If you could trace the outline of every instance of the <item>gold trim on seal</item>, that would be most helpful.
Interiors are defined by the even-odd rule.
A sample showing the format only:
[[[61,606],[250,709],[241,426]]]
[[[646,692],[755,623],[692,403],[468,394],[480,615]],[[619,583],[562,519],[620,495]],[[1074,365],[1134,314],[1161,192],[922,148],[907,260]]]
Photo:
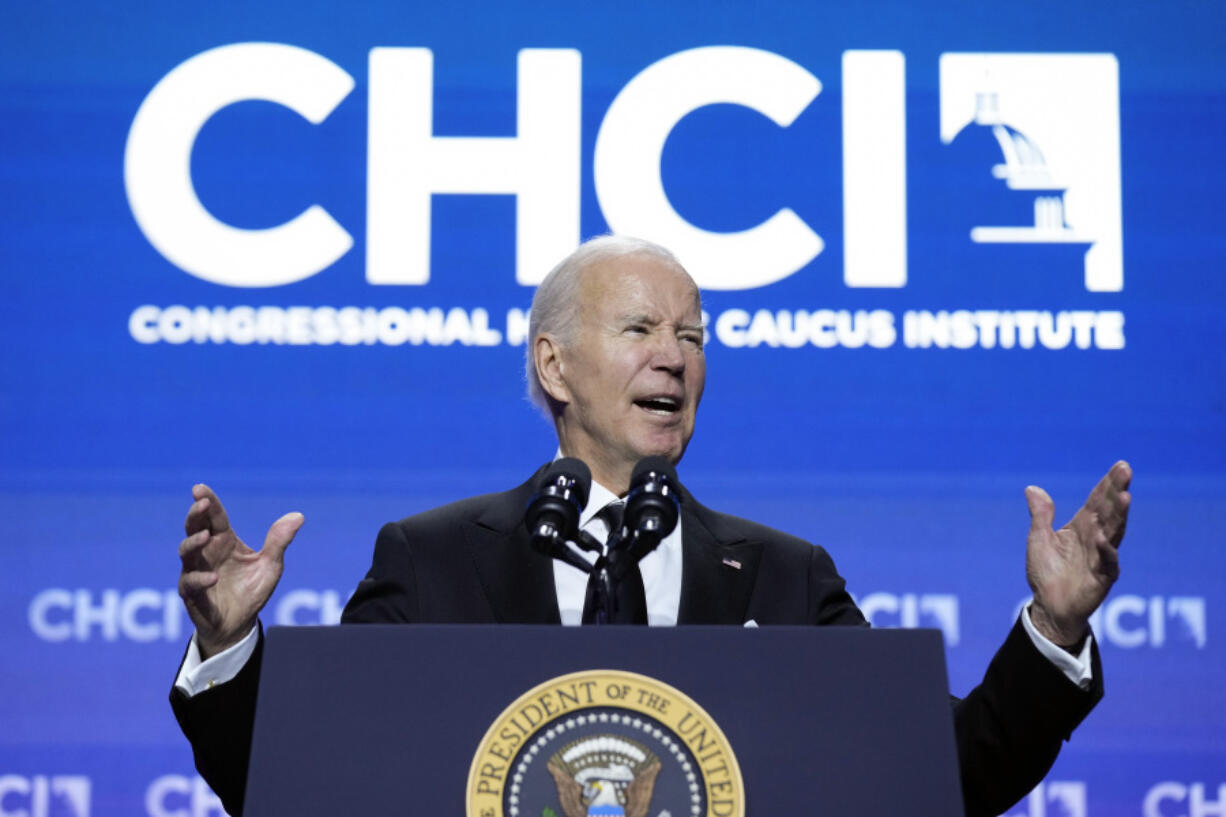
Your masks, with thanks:
[[[486,732],[472,761],[466,787],[466,814],[470,817],[504,817],[503,802],[511,774],[510,765],[522,747],[544,726],[561,715],[601,707],[616,707],[647,715],[671,730],[674,738],[685,745],[696,760],[707,803],[706,817],[744,817],[745,795],[739,765],[725,735],[708,713],[682,692],[649,676],[618,670],[587,670],[559,676],[533,687],[508,706]]]

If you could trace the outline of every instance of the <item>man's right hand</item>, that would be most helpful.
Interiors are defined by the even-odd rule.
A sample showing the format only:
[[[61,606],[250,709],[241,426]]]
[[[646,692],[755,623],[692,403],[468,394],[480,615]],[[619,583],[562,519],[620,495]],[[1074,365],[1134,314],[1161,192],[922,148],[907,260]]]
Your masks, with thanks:
[[[178,547],[182,565],[179,583],[179,593],[195,626],[197,643],[202,659],[206,659],[241,641],[255,625],[258,614],[272,594],[282,573],[284,552],[305,520],[301,513],[289,513],[274,522],[266,535],[263,549],[255,552],[240,540],[230,526],[224,507],[208,485],[198,484],[192,487],[193,502],[185,521],[186,537]]]

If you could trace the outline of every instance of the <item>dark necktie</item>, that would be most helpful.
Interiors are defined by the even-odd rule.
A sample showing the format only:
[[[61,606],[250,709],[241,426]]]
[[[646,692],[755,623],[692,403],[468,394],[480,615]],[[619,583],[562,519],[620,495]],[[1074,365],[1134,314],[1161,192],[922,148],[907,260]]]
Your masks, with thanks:
[[[599,598],[607,592],[603,584],[604,567],[612,578],[614,589],[611,607],[612,611],[607,623],[622,624],[647,624],[647,612],[644,585],[637,561],[632,558],[624,547],[606,548],[607,553],[599,557],[592,572],[589,576],[582,619],[583,625],[599,623]],[[608,524],[609,540],[621,526],[624,503],[619,501],[608,504],[598,514]]]

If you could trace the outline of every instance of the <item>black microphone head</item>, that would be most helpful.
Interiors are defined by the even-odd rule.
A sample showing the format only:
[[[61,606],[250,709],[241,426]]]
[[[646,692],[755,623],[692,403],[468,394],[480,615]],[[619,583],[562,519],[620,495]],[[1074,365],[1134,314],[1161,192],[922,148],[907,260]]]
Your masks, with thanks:
[[[676,527],[679,517],[680,494],[677,488],[678,481],[673,465],[663,456],[651,456],[640,460],[633,468],[623,521],[637,542],[638,558],[653,548]]]
[[[541,488],[550,483],[558,484],[560,478],[565,478],[569,480],[569,487],[575,494],[580,508],[586,507],[590,492],[590,487],[592,479],[589,467],[580,458],[566,457],[555,461],[546,470],[541,482]]]
[[[529,501],[525,511],[525,524],[529,531],[533,546],[545,553],[552,554],[560,543],[575,538],[578,533],[580,513],[587,503],[590,491],[591,477],[589,467],[580,460],[573,458],[563,458],[552,463],[542,476],[537,491]]]
[[[648,480],[652,473],[663,475],[673,486],[678,482],[674,466],[664,456],[654,455],[640,460],[633,469],[630,481],[631,491],[636,486]]]

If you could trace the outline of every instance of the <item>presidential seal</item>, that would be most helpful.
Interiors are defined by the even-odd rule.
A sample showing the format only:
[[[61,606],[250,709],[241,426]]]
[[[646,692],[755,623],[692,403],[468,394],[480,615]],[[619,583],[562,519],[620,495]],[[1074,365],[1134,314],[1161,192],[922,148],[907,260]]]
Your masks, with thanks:
[[[513,702],[489,728],[474,757],[467,782],[466,811],[468,817],[743,817],[745,798],[740,771],[730,745],[719,727],[699,705],[676,689],[646,676],[615,670],[594,670],[568,674],[542,683]]]

